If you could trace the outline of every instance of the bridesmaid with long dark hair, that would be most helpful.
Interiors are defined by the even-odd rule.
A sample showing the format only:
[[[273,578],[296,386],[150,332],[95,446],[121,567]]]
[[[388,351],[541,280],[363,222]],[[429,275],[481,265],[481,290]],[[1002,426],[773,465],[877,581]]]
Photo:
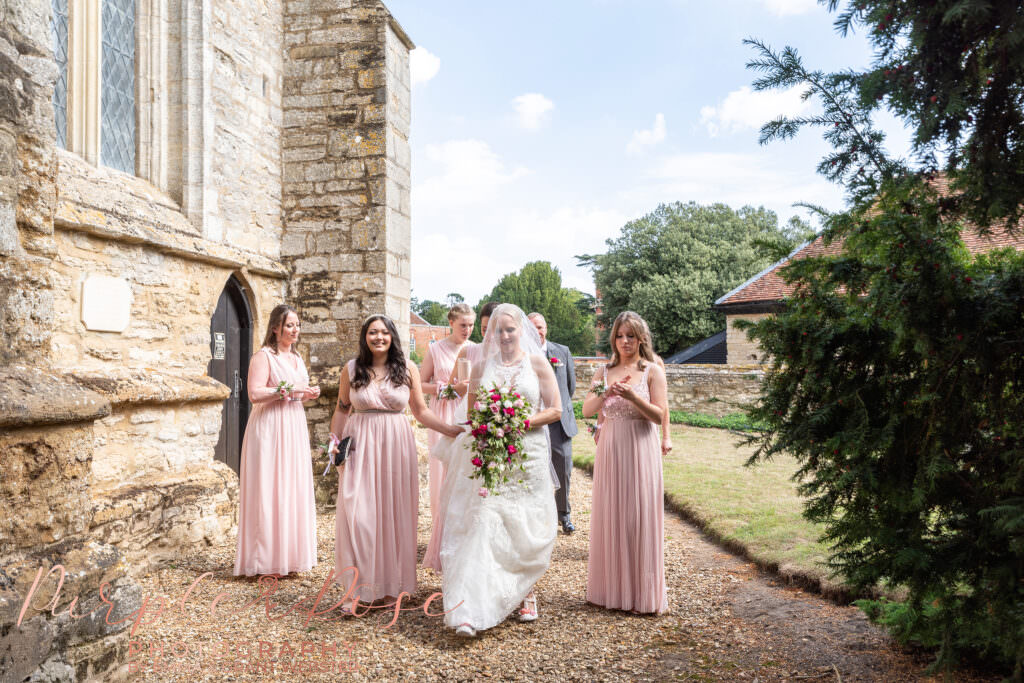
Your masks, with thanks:
[[[239,482],[239,520],[234,575],[281,574],[310,570],[316,563],[316,518],[312,474],[311,452],[303,401],[318,398],[319,387],[309,387],[308,375],[302,359],[294,349],[301,329],[298,314],[293,308],[283,304],[272,309],[263,345],[250,362],[248,377],[248,394],[253,407],[243,438]]]
[[[403,591],[413,594],[416,588],[417,528],[419,486],[417,449],[410,423],[403,410],[408,406],[418,422],[447,436],[457,436],[464,429],[441,421],[425,404],[418,369],[402,352],[398,331],[390,318],[380,314],[368,317],[360,331],[358,356],[346,363],[340,375],[338,400],[331,424],[331,433],[341,438],[351,436],[353,444],[346,462],[339,467],[339,489],[337,499],[335,560],[339,582],[347,589],[355,577],[345,569],[353,566],[359,573],[352,596],[365,603],[396,597]],[[351,611],[351,601],[342,608]]]

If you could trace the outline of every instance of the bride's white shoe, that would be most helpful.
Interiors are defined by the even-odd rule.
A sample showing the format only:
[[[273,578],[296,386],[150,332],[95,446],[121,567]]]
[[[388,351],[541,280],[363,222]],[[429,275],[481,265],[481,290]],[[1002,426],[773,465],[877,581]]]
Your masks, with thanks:
[[[519,612],[519,622],[528,622],[536,620],[539,616],[537,604],[537,600],[535,595],[532,591],[524,600],[523,605]]]
[[[475,629],[467,623],[463,623],[457,627],[456,634],[460,636],[470,638],[475,637],[476,633]]]

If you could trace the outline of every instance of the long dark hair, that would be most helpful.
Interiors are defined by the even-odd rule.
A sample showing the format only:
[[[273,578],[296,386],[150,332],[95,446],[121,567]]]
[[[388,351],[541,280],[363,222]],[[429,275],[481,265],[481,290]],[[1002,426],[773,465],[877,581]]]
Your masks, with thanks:
[[[263,347],[269,347],[273,349],[275,353],[279,352],[277,334],[275,330],[285,322],[289,314],[294,313],[298,319],[298,312],[293,308],[285,304],[279,304],[271,311],[268,324],[268,328],[262,344]],[[296,353],[294,343],[291,349],[291,353]]]
[[[358,389],[369,384],[371,380],[370,368],[372,367],[373,355],[366,341],[367,330],[374,321],[382,321],[391,337],[391,344],[388,350],[387,365],[388,377],[395,386],[412,385],[397,329],[394,323],[388,316],[381,314],[376,314],[369,317],[362,326],[359,338],[359,353],[355,360],[355,370],[354,375],[350,380],[351,387]]]

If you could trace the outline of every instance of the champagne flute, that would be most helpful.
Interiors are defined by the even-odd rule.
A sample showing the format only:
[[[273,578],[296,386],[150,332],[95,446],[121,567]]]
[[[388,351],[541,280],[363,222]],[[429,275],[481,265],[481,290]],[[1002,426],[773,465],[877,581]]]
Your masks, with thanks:
[[[469,359],[465,358],[461,358],[457,360],[456,367],[456,376],[459,381],[467,380],[470,378],[471,366]]]

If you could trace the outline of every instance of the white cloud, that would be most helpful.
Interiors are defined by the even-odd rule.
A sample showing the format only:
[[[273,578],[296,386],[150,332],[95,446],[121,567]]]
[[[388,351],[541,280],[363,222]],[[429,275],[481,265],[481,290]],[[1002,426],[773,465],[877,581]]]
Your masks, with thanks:
[[[804,101],[800,98],[804,88],[798,85],[788,89],[755,92],[747,85],[729,93],[719,105],[702,107],[700,111],[700,121],[707,129],[713,138],[723,132],[727,133],[747,129],[757,129],[765,123],[781,115],[790,116],[800,115],[807,112],[814,106],[811,101]]]
[[[666,137],[667,131],[664,114],[659,112],[655,117],[654,123],[652,128],[648,130],[635,130],[631,140],[627,146],[627,153],[632,154],[637,154],[647,147],[653,146],[664,141]]]
[[[489,292],[503,275],[520,270],[529,261],[546,260],[560,269],[563,285],[592,293],[594,288],[590,271],[577,267],[574,254],[601,253],[606,249],[604,240],[618,235],[620,228],[632,217],[616,209],[582,206],[564,206],[548,211],[515,207],[500,211],[457,211],[445,216],[414,216],[412,255],[412,283],[418,297],[438,299],[448,292],[457,291],[473,304]]]
[[[524,128],[532,130],[539,128],[547,117],[547,113],[554,109],[554,104],[550,99],[539,93],[527,93],[513,98],[512,102],[518,117],[519,124]]]
[[[785,16],[802,14],[814,10],[817,6],[817,0],[758,0],[772,12],[779,16]]]
[[[412,194],[414,213],[419,210],[438,210],[443,212],[455,207],[479,204],[491,200],[497,195],[499,188],[528,174],[529,170],[524,167],[508,168],[505,163],[484,141],[473,139],[461,139],[428,146],[424,150],[428,162],[440,171],[421,182],[414,183]]]
[[[440,66],[440,58],[421,47],[416,47],[410,53],[410,68],[411,84],[415,85],[428,82],[438,73]]]
[[[657,203],[676,201],[706,204],[721,202],[737,209],[744,205],[763,206],[776,212],[781,223],[795,214],[806,214],[805,210],[791,206],[797,202],[808,202],[836,210],[843,206],[842,190],[815,173],[811,165],[804,170],[795,170],[785,157],[772,150],[764,149],[754,153],[698,153],[680,154],[667,157],[651,171],[641,184],[623,196],[652,209]]]

